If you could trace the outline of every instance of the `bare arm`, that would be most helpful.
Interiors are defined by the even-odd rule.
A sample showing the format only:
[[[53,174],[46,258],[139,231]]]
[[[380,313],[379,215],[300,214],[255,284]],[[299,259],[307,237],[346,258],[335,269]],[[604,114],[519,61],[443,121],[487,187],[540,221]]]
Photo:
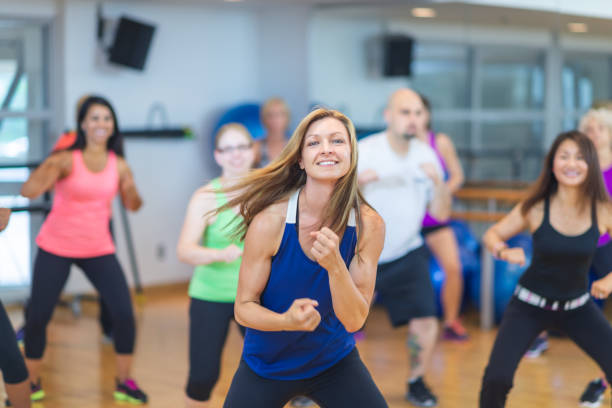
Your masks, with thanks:
[[[7,227],[11,213],[11,210],[7,208],[0,208],[0,231],[2,231]]]
[[[72,153],[69,151],[63,151],[51,155],[38,167],[31,173],[28,179],[23,185],[21,189],[21,195],[30,199],[35,199],[43,193],[52,189],[57,181],[69,175],[72,169]]]
[[[423,163],[420,167],[427,176],[429,177],[433,184],[433,197],[428,207],[428,210],[432,216],[441,221],[445,221],[450,218],[451,212],[452,197],[450,191],[447,186],[441,178],[439,172],[434,164],[430,163]]]
[[[511,212],[487,230],[483,236],[483,243],[486,247],[496,258],[523,265],[525,262],[525,256],[522,248],[508,248],[506,241],[515,235],[528,228],[528,220],[521,213],[521,202],[513,208]]]
[[[270,273],[271,259],[279,246],[284,226],[284,216],[278,210],[279,205],[275,204],[257,215],[250,224],[245,239],[245,247],[240,271],[237,295],[234,308],[236,321],[243,326],[263,331],[281,331],[292,330],[311,331],[315,329],[320,322],[321,316],[315,308],[318,304],[314,299],[296,299],[288,310],[283,313],[277,313],[261,305],[261,295],[268,281]]]
[[[201,245],[201,241],[211,216],[208,213],[217,207],[213,192],[208,185],[200,189],[194,193],[189,203],[183,226],[179,238],[177,246],[177,253],[179,261],[195,266],[209,264],[215,262],[232,262],[242,254],[242,250],[235,245],[222,249],[208,248]]]
[[[375,284],[378,260],[383,247],[385,227],[383,220],[378,214],[367,206],[363,206],[363,224],[362,239],[359,250],[360,257],[354,256],[348,268],[346,266],[339,252],[339,239],[328,227],[313,233],[316,237],[311,253],[323,268],[327,269],[334,312],[347,331],[354,332],[362,327],[368,315]]]
[[[125,207],[126,208],[131,211],[136,211],[140,209],[143,203],[141,198],[137,190],[131,170],[123,158],[119,157],[117,162],[120,180],[119,190],[122,202]]]
[[[591,289],[591,293],[595,298],[604,299],[608,297],[612,291],[612,271],[609,271],[604,277],[593,282]],[[605,228],[605,232],[612,235],[612,204],[607,203],[598,205],[598,213],[597,218],[601,224],[603,224]]]
[[[454,146],[451,139],[446,134],[439,134],[436,138],[438,148],[446,164],[449,174],[449,179],[445,182],[452,195],[464,184],[464,173]]]

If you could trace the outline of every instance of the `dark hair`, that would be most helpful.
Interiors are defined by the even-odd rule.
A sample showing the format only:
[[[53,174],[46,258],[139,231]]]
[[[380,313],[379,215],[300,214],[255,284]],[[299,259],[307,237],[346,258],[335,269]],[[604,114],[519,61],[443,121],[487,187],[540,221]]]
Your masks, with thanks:
[[[607,202],[609,198],[605,185],[604,185],[596,149],[590,139],[586,135],[576,130],[559,134],[553,143],[545,159],[542,170],[538,179],[532,188],[528,196],[521,206],[521,214],[526,215],[530,209],[540,201],[548,199],[558,191],[558,182],[553,172],[553,165],[555,156],[558,149],[563,142],[567,140],[573,140],[577,145],[588,166],[587,176],[585,180],[582,184],[582,196],[584,200],[583,204],[586,204],[589,198],[592,204],[599,202]]]
[[[428,130],[431,130],[431,123],[432,113],[431,104],[429,100],[426,96],[419,92],[417,92],[417,94],[420,98],[425,109],[428,113],[429,115],[429,119],[426,125]]]
[[[78,149],[83,150],[87,143],[85,135],[81,125],[89,110],[94,105],[99,105],[104,106],[110,110],[113,120],[113,132],[107,143],[107,149],[113,152],[120,157],[124,157],[123,138],[119,131],[117,119],[115,112],[110,103],[104,98],[100,96],[93,95],[86,98],[81,104],[78,110],[77,117],[77,136],[75,142],[67,150],[73,150]]]

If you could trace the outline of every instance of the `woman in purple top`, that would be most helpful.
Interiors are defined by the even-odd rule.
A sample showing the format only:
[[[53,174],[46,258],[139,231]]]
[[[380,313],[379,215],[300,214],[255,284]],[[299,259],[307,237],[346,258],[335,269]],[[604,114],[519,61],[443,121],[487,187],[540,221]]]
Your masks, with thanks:
[[[459,319],[459,312],[463,289],[463,283],[458,246],[454,233],[447,223],[440,222],[427,213],[423,221],[422,233],[428,247],[439,263],[445,274],[444,285],[442,291],[442,302],[444,321],[443,338],[449,340],[466,340],[468,336],[466,331]],[[452,141],[448,136],[442,133],[437,134],[431,131],[431,105],[425,96],[420,95],[428,116],[427,127],[418,132],[418,138],[432,147],[439,159],[445,174],[445,180],[451,193],[456,192],[464,182],[464,174]]]
[[[612,109],[590,109],[581,119],[579,125],[579,130],[588,136],[596,147],[603,178],[608,194],[612,194]],[[606,233],[600,237],[597,250],[592,261],[592,266],[599,279],[612,271],[612,242],[609,234]],[[581,403],[587,406],[598,406],[603,398],[607,384],[603,375],[601,377],[590,382],[581,397]]]

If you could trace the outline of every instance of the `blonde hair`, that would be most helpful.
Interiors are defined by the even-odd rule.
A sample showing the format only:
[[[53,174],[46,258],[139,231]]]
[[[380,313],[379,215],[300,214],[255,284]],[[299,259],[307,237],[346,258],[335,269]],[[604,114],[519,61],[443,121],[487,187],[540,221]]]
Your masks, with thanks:
[[[274,203],[286,199],[297,189],[305,185],[307,177],[305,171],[300,168],[299,163],[306,134],[309,128],[313,123],[326,118],[332,118],[341,122],[347,129],[351,150],[349,171],[338,180],[324,214],[320,227],[327,226],[337,234],[342,233],[347,226],[351,210],[355,210],[355,217],[357,224],[357,244],[356,251],[358,251],[361,235],[362,220],[360,208],[361,204],[367,204],[359,189],[357,179],[357,164],[358,154],[356,132],[353,124],[350,119],[338,111],[325,109],[316,109],[309,114],[301,121],[278,158],[265,167],[251,172],[238,183],[225,191],[232,192],[239,191],[239,195],[218,209],[217,213],[239,205],[242,222],[235,233],[239,237],[243,239],[250,224],[256,215]]]
[[[236,122],[231,122],[233,123],[228,123],[224,125],[219,129],[215,135],[215,141],[214,145],[215,149],[218,149],[220,141],[225,133],[231,130],[237,131],[243,134],[248,139],[250,144],[252,144],[253,140],[252,136],[248,130],[245,126],[241,124]]]
[[[584,133],[588,122],[591,120],[596,120],[597,122],[606,126],[608,130],[609,134],[612,140],[612,111],[604,108],[600,108],[598,109],[590,109],[587,113],[581,117],[579,124],[579,130]]]
[[[277,105],[281,106],[284,110],[288,120],[290,119],[290,110],[287,104],[282,98],[278,97],[274,97],[269,99],[264,102],[261,108],[260,114],[262,122],[263,122],[266,116],[272,108],[273,106]]]
[[[592,109],[604,109],[610,111],[612,111],[612,100],[601,100],[594,102],[592,105]]]

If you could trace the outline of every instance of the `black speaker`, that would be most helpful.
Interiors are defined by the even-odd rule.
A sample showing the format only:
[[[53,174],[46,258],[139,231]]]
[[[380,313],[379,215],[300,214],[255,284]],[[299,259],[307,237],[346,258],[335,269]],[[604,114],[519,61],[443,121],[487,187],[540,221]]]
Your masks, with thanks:
[[[147,24],[125,17],[121,17],[119,21],[113,45],[110,50],[109,61],[116,64],[125,66],[140,70],[143,70],[155,30],[155,26]]]
[[[400,35],[391,35],[383,37],[383,56],[384,60],[383,71],[383,75],[387,77],[407,76],[408,77],[412,75],[412,61],[414,41],[411,37]]]

